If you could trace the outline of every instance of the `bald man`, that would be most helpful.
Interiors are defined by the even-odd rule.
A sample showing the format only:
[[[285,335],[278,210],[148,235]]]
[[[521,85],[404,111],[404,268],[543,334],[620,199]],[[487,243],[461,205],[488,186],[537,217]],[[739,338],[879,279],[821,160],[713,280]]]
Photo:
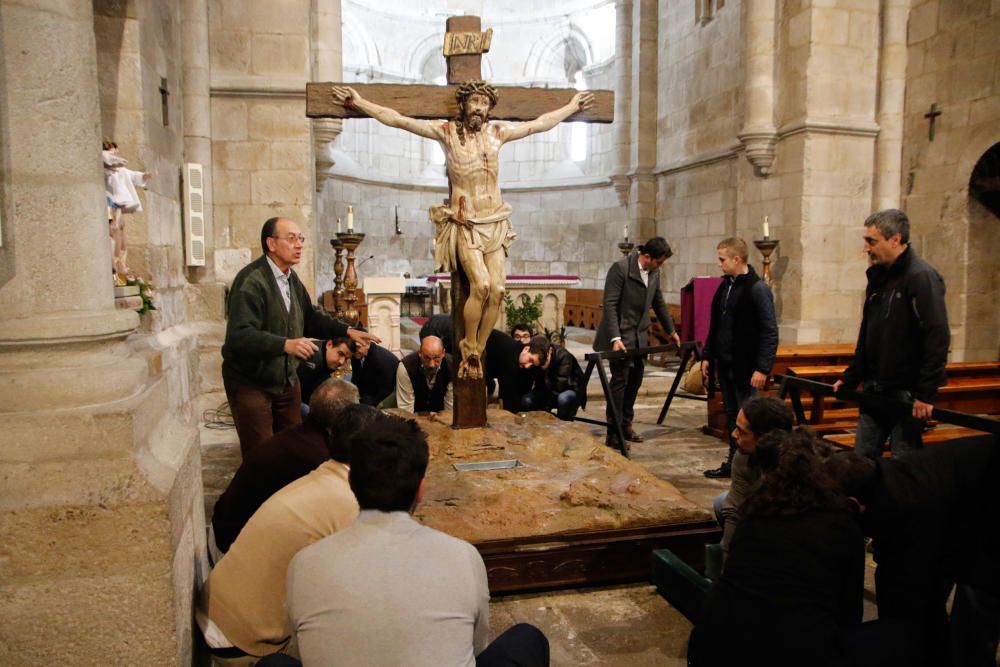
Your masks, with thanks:
[[[312,339],[333,339],[347,337],[356,342],[378,339],[329,316],[313,304],[308,292],[292,269],[301,259],[305,238],[295,221],[284,218],[271,218],[262,225],[260,238],[263,255],[242,269],[234,279],[228,297],[228,317],[225,341],[222,349],[224,386],[244,456],[275,433],[301,423],[301,389],[296,372],[299,361],[309,361],[319,349]]]
[[[438,336],[429,335],[422,340],[419,351],[411,353],[404,357],[397,368],[396,379],[396,392],[397,408],[418,414],[425,413],[438,413],[452,410],[452,372],[450,355],[446,354],[442,340]]]

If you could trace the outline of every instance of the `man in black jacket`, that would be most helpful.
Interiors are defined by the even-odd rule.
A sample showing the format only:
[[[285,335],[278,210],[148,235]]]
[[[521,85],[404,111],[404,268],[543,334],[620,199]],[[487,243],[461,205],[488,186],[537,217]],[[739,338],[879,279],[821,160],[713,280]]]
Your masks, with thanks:
[[[852,389],[861,383],[865,392],[913,402],[912,412],[908,413],[890,409],[880,410],[862,406],[857,427],[855,450],[871,458],[879,457],[888,438],[893,453],[921,448],[923,424],[931,415],[938,388],[946,383],[945,370],[950,334],[944,299],[945,287],[942,277],[909,246],[910,225],[907,216],[900,210],[888,209],[872,214],[865,222],[864,248],[873,265],[867,270],[868,282],[860,330],[853,361],[834,386],[835,390],[843,386]]]
[[[365,405],[378,406],[395,391],[397,370],[400,361],[392,352],[376,344],[370,344],[366,341],[358,344],[351,360],[352,370],[350,381],[357,386],[360,394],[360,402]]]
[[[741,238],[727,238],[717,245],[718,263],[725,277],[713,297],[709,334],[706,340],[701,370],[706,383],[711,383],[713,378],[717,379],[722,393],[730,445],[727,458],[718,469],[704,471],[705,476],[711,478],[731,478],[732,463],[737,447],[733,434],[741,405],[758,390],[763,389],[774,361],[778,343],[778,332],[771,290],[748,263],[748,246]]]
[[[291,267],[300,262],[305,239],[296,223],[286,218],[271,218],[264,223],[260,237],[263,256],[243,268],[234,279],[229,294],[227,328],[222,353],[222,377],[243,455],[277,432],[301,422],[300,404],[301,398],[296,372],[299,361],[309,359],[319,350],[312,338],[329,339],[346,336],[355,341],[378,339],[330,317],[313,304],[307,290]]]
[[[524,399],[530,390],[533,383],[533,373],[528,372],[544,364],[548,341],[543,335],[537,344],[534,339],[526,346],[500,330],[493,330],[488,338],[484,351],[485,376],[488,382],[492,380],[498,384],[498,394],[504,408],[510,412],[517,413],[525,410]]]
[[[574,418],[581,404],[578,392],[583,373],[578,362],[571,353],[564,348],[553,344],[543,334],[532,338],[529,344],[545,347],[547,351],[539,368],[535,369],[535,384],[531,391],[523,397],[524,411],[541,410],[548,410],[555,406],[559,419],[568,421]]]

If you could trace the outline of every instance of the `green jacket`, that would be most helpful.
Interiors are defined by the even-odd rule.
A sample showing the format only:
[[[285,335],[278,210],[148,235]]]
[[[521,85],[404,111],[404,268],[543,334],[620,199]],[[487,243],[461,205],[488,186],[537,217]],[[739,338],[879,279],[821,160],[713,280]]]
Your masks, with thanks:
[[[319,339],[327,339],[345,336],[349,325],[330,317],[311,302],[310,295],[293,270],[290,274],[291,309],[286,311],[279,287],[265,256],[261,256],[242,269],[234,280],[228,296],[228,318],[226,336],[222,351],[223,362],[222,371],[224,379],[254,386],[273,393],[279,393],[295,382],[299,359],[284,353],[285,340],[306,336]]]

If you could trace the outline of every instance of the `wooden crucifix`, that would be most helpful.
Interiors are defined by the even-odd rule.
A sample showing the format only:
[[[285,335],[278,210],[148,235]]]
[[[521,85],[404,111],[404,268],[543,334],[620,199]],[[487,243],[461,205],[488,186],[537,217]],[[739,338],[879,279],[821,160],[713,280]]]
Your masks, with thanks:
[[[503,200],[499,187],[499,150],[504,143],[548,130],[567,119],[606,123],[613,121],[613,92],[607,91],[580,93],[572,89],[496,88],[480,79],[482,53],[488,50],[492,32],[480,33],[480,17],[449,17],[444,51],[448,62],[448,86],[379,84],[356,85],[317,83],[307,85],[307,117],[371,117],[383,123],[437,141],[445,152],[450,195],[444,204],[430,208],[430,216],[436,227],[436,261],[439,269],[452,272],[452,323],[461,358],[454,376],[454,428],[480,427],[486,425],[486,400],[483,352],[502,306],[505,283],[504,266],[507,250],[514,237],[509,221],[512,210]],[[521,123],[493,122],[489,119],[504,121],[526,121]]]

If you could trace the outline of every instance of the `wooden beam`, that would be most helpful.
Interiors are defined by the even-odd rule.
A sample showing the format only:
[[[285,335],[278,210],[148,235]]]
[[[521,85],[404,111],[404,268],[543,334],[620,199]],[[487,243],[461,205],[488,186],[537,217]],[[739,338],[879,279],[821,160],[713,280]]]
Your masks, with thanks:
[[[353,109],[346,109],[333,101],[331,93],[332,85],[351,86],[367,100],[392,108],[407,116],[424,119],[453,118],[458,112],[455,96],[456,86],[443,86],[408,84],[307,83],[307,100],[306,115],[311,118],[364,118],[368,116]],[[559,108],[568,102],[577,91],[570,88],[561,89],[516,87],[499,87],[499,101],[490,114],[491,119],[515,121],[531,120],[546,112]],[[568,121],[611,123],[614,119],[614,92],[609,90],[594,90],[594,106],[590,109],[571,116]]]

